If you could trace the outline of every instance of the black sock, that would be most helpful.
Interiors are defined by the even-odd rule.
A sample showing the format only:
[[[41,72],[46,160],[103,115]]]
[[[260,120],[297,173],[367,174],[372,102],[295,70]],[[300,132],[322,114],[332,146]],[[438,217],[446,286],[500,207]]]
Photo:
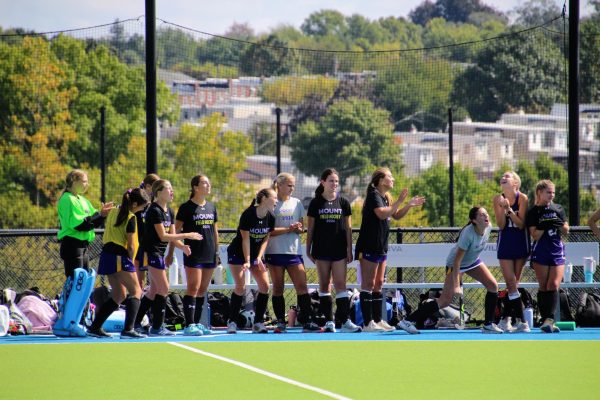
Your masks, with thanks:
[[[335,312],[336,325],[343,325],[348,319],[350,308],[350,300],[348,296],[342,297],[336,297],[336,314]]]
[[[517,298],[509,301],[509,303],[512,303],[511,306],[513,313],[514,311],[515,318],[524,321],[524,308],[523,303],[520,296]]]
[[[254,322],[256,323],[260,323],[264,322],[264,317],[268,303],[269,298],[269,294],[267,293],[261,293],[259,292],[257,296],[256,302],[255,305],[255,318]]]
[[[111,298],[103,303],[96,315],[90,329],[97,330],[101,328],[104,323],[113,312],[119,308],[119,304],[118,304]]]
[[[551,292],[543,291],[538,291],[537,300],[538,298],[538,306],[542,320],[542,321],[546,319],[547,318],[553,318],[549,309],[549,293]]]
[[[151,307],[152,307],[153,301],[147,297],[143,295],[140,301],[140,306],[137,315],[135,319],[135,326],[140,326],[143,319],[143,318]]]
[[[152,307],[153,318],[152,327],[153,329],[157,330],[161,328],[164,322],[165,316],[166,299],[163,295],[156,294]]]
[[[484,305],[485,303],[485,324],[493,323],[495,320],[495,316],[496,308],[498,300],[498,292],[486,292],[485,300]]]
[[[297,296],[297,300],[299,308],[299,312],[297,318],[301,324],[305,324],[312,321],[313,317],[312,302],[309,294],[305,293]]]
[[[185,322],[186,327],[194,324],[194,318],[196,306],[196,297],[189,295],[184,295],[182,302],[183,302],[183,307]]]
[[[280,322],[286,321],[285,320],[285,300],[283,296],[277,296],[273,295],[272,298],[272,304],[276,319]]]
[[[559,294],[558,290],[548,291],[548,308],[549,318],[555,319],[555,315],[557,304],[557,302],[559,298]]]
[[[366,326],[369,324],[372,319],[372,293],[361,291],[359,296],[360,300],[360,306],[362,314],[363,320],[363,325]]]
[[[333,320],[333,305],[332,298],[330,294],[322,296],[319,296],[320,303],[319,304],[319,314],[324,315],[327,322]]]
[[[419,324],[423,322],[428,318],[434,315],[439,310],[439,306],[436,300],[432,298],[432,300],[421,303],[417,309],[405,318],[409,321]]]
[[[203,308],[205,300],[205,299],[204,295],[200,297],[196,297],[196,305],[195,309],[194,318],[193,319],[195,324],[199,324],[202,316]],[[210,321],[208,321],[208,322],[210,326]]]
[[[501,318],[511,317],[512,313],[512,301],[509,299],[508,294],[503,298],[501,300],[503,304],[503,313],[501,316]]]
[[[539,311],[539,316],[543,319],[541,320],[545,319],[544,314],[545,316],[544,307],[544,296],[542,291],[538,290],[536,297],[538,309]]]
[[[231,296],[230,309],[229,322],[233,322],[237,323],[237,321],[241,306],[242,302],[242,296],[238,295],[234,292],[232,292]]]
[[[134,297],[130,297],[127,302],[126,309],[124,327],[124,331],[129,331],[133,330],[134,326],[134,321],[137,315],[141,304],[140,299]]]
[[[382,319],[382,314],[383,296],[381,292],[373,292],[372,295],[372,315],[373,321],[377,323],[381,321]]]

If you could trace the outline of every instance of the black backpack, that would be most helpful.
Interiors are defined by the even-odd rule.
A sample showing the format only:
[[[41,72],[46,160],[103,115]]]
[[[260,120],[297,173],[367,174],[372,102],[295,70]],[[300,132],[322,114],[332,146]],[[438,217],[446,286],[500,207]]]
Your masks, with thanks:
[[[582,292],[580,297],[580,301],[576,313],[576,322],[578,327],[600,327],[600,296],[592,293]]]
[[[183,324],[185,321],[183,302],[180,294],[172,292],[167,295],[166,299],[165,316],[165,323],[168,328],[173,327],[177,329],[179,325]]]
[[[572,314],[571,309],[570,302],[567,293],[561,288],[559,291],[560,316],[561,321],[573,321],[575,320]]]
[[[495,320],[497,324],[504,314],[504,310],[506,306],[506,302],[508,301],[508,289],[503,289],[498,292],[498,301],[495,314]],[[529,292],[524,288],[518,288],[524,308],[532,308],[534,313],[534,321],[536,321],[538,312],[537,309],[537,302],[533,300],[533,298]],[[515,321],[515,312],[513,309],[511,315],[513,322]],[[562,302],[561,304],[561,311],[562,309]]]
[[[208,292],[208,302],[210,306],[211,313],[210,314],[210,322],[211,326],[220,327],[226,326],[229,318],[230,312],[230,302],[229,298],[220,292]]]

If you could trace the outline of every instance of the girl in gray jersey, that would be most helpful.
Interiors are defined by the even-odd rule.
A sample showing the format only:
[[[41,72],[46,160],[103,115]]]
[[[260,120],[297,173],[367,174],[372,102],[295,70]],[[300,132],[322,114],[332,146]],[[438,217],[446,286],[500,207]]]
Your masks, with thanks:
[[[447,273],[441,294],[438,299],[423,304],[407,318],[412,321],[423,320],[432,315],[440,309],[450,305],[453,295],[462,293],[461,282],[462,273],[466,273],[478,282],[482,283],[487,290],[485,301],[485,321],[482,329],[482,333],[504,333],[494,322],[495,313],[498,297],[498,286],[497,282],[485,264],[479,257],[488,242],[491,229],[488,212],[482,207],[475,206],[469,212],[469,223],[460,232],[458,242],[451,250],[446,260]]]
[[[283,296],[285,271],[287,271],[297,293],[297,303],[300,308],[300,314],[298,319],[304,326],[304,332],[318,332],[322,329],[313,322],[313,315],[310,297],[308,293],[306,273],[300,247],[300,235],[304,230],[303,221],[305,210],[300,200],[291,196],[295,187],[295,178],[290,173],[281,173],[276,177],[273,187],[277,194],[277,204],[274,211],[275,221],[275,228],[271,233],[265,254],[265,258],[271,278],[273,291],[272,296],[273,308],[277,321],[274,333],[286,333],[285,314],[285,300]]]

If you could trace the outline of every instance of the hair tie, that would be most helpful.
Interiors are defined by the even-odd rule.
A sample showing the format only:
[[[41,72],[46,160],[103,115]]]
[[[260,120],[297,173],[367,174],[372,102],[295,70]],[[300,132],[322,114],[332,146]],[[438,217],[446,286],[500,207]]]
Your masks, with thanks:
[[[132,188],[129,188],[127,191],[128,194],[131,194],[132,190]]]
[[[142,181],[139,187],[141,189],[145,189],[145,183]]]

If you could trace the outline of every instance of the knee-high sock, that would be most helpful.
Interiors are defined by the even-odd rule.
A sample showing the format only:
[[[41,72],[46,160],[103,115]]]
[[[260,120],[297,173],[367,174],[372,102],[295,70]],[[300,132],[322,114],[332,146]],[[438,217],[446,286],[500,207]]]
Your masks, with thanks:
[[[186,327],[191,325],[195,323],[194,318],[196,307],[196,297],[189,295],[185,295],[182,301]]]
[[[194,322],[195,324],[199,324],[202,316],[204,301],[205,303],[205,297],[203,296],[199,296],[201,297],[196,297],[196,304],[194,316]],[[209,323],[210,325],[210,320]]]
[[[330,321],[333,320],[333,304],[331,294],[320,294],[319,297],[320,302],[319,305],[319,313],[325,316],[326,321]]]
[[[140,299],[131,296],[128,300],[126,307],[125,320],[124,327],[124,331],[131,331],[134,327],[134,321],[136,318],[141,304]]]
[[[272,304],[276,319],[280,322],[286,321],[285,320],[285,300],[283,296],[277,296],[273,295],[272,298]]]
[[[377,323],[381,321],[382,319],[382,314],[383,296],[381,292],[373,292],[372,295],[372,316],[373,320]]]
[[[94,321],[92,322],[91,329],[96,330],[102,327],[104,323],[113,312],[119,308],[119,304],[118,304],[111,298],[103,303],[99,310],[96,314]]]
[[[141,300],[140,301],[140,306],[137,315],[135,319],[135,325],[137,326],[141,325],[143,318],[146,314],[151,308],[154,301],[145,296],[142,296]]]
[[[164,322],[165,317],[166,297],[158,294],[157,294],[152,305],[153,319],[152,328],[156,330],[161,328]]]
[[[232,292],[231,296],[229,321],[237,323],[237,321],[241,306],[242,302],[242,296],[236,294],[236,293]]]
[[[363,320],[363,325],[366,326],[371,322],[372,318],[372,293],[365,291],[361,291],[359,296],[360,300],[360,306],[362,314]]]
[[[350,308],[350,300],[347,293],[341,293],[339,297],[336,295],[336,304],[335,321],[337,325],[342,325],[348,320]]]
[[[314,317],[313,312],[311,299],[309,294],[305,293],[297,296],[297,300],[299,308],[299,311],[297,319],[301,324],[305,324],[312,321]]]
[[[493,323],[495,320],[495,314],[498,298],[498,292],[487,292],[485,298],[485,324]]]
[[[261,293],[259,292],[257,296],[255,307],[255,318],[254,322],[259,323],[264,322],[264,317],[267,306],[268,305],[269,295],[268,293]]]

